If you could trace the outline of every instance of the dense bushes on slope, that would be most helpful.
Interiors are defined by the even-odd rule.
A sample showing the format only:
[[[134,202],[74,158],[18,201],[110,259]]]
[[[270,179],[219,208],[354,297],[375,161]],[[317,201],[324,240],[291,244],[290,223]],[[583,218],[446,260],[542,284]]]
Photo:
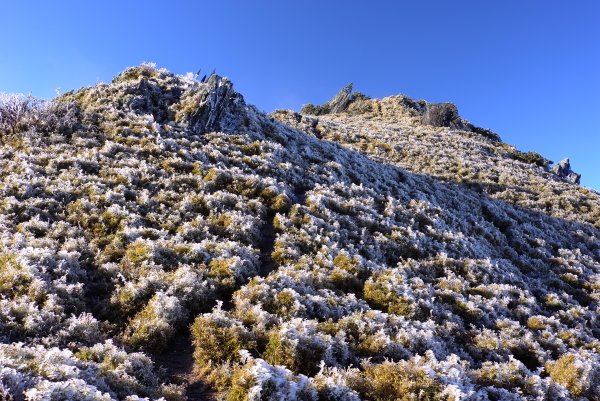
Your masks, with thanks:
[[[503,142],[491,131],[477,128],[468,123],[463,128],[435,127],[423,124],[422,118],[429,105],[425,102],[419,103],[403,95],[379,99],[364,100],[369,104],[369,111],[358,115],[348,112],[313,117],[282,110],[271,113],[274,118],[322,139],[331,140],[347,148],[364,153],[383,163],[392,163],[408,171],[463,184],[467,187],[498,199],[559,218],[584,222],[600,227],[600,194],[570,183],[579,183],[579,175],[559,166],[564,161],[549,169],[551,162],[535,152],[522,152]]]
[[[390,105],[391,100],[371,101],[368,114],[329,115],[325,121],[286,113],[276,115],[306,129],[304,133],[258,112],[231,89],[229,81],[214,76],[202,83],[145,65],[125,71],[112,82],[65,95],[55,101],[73,104],[78,111],[71,135],[24,130],[18,148],[9,143],[0,147],[0,221],[3,243],[0,259],[0,366],[0,393],[32,399],[183,399],[184,388],[168,384],[150,358],[191,327],[196,373],[222,398],[232,400],[413,400],[445,400],[598,399],[600,243],[598,229],[585,222],[600,205],[595,194],[587,194],[588,212],[573,211],[540,213],[540,203],[518,198],[513,205],[504,197],[410,172],[395,166],[398,151],[414,152],[413,172],[425,165],[427,151],[439,165],[431,173],[438,176],[455,158],[433,151],[428,139],[463,138],[453,149],[465,148],[479,163],[462,167],[467,178],[478,168],[485,179],[510,173],[525,175],[522,164],[499,155],[505,145],[450,133],[443,129],[414,127],[418,141],[393,142],[394,119],[418,123],[418,113]],[[548,188],[568,188],[565,183],[548,180]],[[549,177],[536,170],[535,184]],[[318,136],[342,142],[348,149]]]

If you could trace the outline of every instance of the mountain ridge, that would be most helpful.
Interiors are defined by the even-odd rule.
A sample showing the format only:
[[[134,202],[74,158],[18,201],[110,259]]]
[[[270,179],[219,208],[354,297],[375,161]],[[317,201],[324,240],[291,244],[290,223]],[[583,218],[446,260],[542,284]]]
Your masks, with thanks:
[[[201,382],[211,390],[201,397],[235,400],[380,400],[413,399],[448,400],[597,399],[600,372],[598,307],[600,284],[600,195],[561,179],[541,166],[519,159],[508,145],[476,132],[426,125],[403,97],[359,100],[317,117],[281,110],[266,116],[236,93],[228,80],[214,75],[204,82],[144,64],[124,71],[111,82],[62,95],[47,108],[55,119],[33,113],[0,145],[2,203],[0,210],[3,244],[0,260],[1,305],[0,312],[0,392],[14,399],[183,399],[201,396],[188,388]],[[194,349],[194,370],[182,384],[176,382],[154,365],[158,355],[189,332]]]

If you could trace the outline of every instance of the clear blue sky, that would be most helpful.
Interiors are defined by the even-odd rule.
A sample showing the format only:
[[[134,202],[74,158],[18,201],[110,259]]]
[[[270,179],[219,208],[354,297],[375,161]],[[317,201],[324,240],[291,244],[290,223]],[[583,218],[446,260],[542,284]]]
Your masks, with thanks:
[[[457,104],[462,115],[472,122],[498,132],[504,140],[523,150],[534,150],[556,162],[569,155],[573,168],[583,174],[582,183],[600,191],[600,1],[507,0],[331,1],[157,1],[22,1],[2,1],[0,13],[0,91],[32,93],[41,97],[52,98],[57,87],[64,91],[108,80],[126,67],[150,60],[177,73],[213,70],[230,77],[249,102],[267,111],[279,108],[299,109],[303,103],[323,103],[348,82],[354,82],[355,88],[375,98],[400,93],[430,101],[451,101]]]

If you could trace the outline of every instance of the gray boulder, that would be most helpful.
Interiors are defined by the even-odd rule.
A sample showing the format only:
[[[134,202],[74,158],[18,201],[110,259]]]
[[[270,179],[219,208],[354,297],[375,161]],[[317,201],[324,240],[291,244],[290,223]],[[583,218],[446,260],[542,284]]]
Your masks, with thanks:
[[[427,105],[423,118],[423,123],[429,125],[437,127],[447,127],[455,129],[466,129],[466,126],[464,122],[460,117],[456,106],[451,103],[433,103]]]
[[[569,158],[565,158],[565,159],[561,161],[551,168],[551,172],[562,178],[564,178],[569,181],[575,184],[579,184],[580,182],[581,174],[576,173],[572,171]]]

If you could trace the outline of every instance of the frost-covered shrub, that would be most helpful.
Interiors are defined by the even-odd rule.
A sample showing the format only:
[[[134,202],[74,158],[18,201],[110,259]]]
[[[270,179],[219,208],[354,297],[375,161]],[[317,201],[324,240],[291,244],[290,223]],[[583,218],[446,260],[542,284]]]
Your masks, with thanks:
[[[311,117],[284,111],[267,117],[234,93],[229,82],[215,77],[208,84],[146,65],[129,70],[110,84],[101,84],[66,94],[24,118],[16,130],[28,130],[0,145],[0,229],[3,247],[0,253],[0,338],[4,341],[0,394],[38,389],[38,394],[62,393],[77,399],[78,392],[116,399],[182,398],[181,389],[170,386],[150,357],[134,351],[181,346],[192,323],[196,376],[230,399],[311,399],[348,400],[400,397],[458,400],[594,399],[600,345],[597,337],[599,233],[599,194],[557,180],[543,168],[514,160],[513,148],[466,127],[432,127],[421,124],[427,104],[400,97],[355,100],[344,112]],[[129,348],[129,354],[110,342],[117,339]],[[61,128],[54,118],[72,122]]]
[[[198,316],[191,327],[191,331],[194,347],[194,358],[196,362],[196,369],[205,376],[218,390],[222,391],[231,386],[231,370],[240,364],[242,359],[240,351],[245,350],[255,350],[257,346],[255,335],[247,330],[244,326],[224,315],[221,309],[217,308],[213,313]]]
[[[128,396],[137,395],[144,397],[158,398],[167,394],[181,394],[181,390],[161,386],[159,377],[153,371],[152,361],[144,355],[135,353],[129,354],[115,346],[110,342],[96,344],[92,347],[85,348],[74,354],[71,351],[57,348],[47,348],[42,346],[28,347],[21,344],[0,344],[0,381],[5,392],[16,400],[23,399],[31,400],[60,399],[111,400],[122,399]]]
[[[319,116],[319,115],[328,114],[331,112],[328,106],[329,105],[319,105],[307,104],[302,107],[300,113],[305,114]]]
[[[547,166],[553,162],[541,156],[539,153],[530,151],[528,152],[522,152],[514,149],[513,155],[516,159],[530,164],[534,164],[541,167],[549,167]]]
[[[374,281],[371,277],[365,284],[363,290],[363,295],[364,299],[375,307],[390,313],[401,315],[409,317],[413,315],[414,309],[410,300],[401,294],[398,287],[399,283],[395,280],[390,280],[390,275],[379,275]]]
[[[217,310],[211,314],[205,314],[196,318],[192,327],[192,334],[196,348],[195,357],[200,365],[206,365],[210,363],[220,363],[238,361],[240,357],[239,351],[243,349],[251,349],[255,347],[254,341],[251,334],[245,328],[234,321],[223,316],[221,310]]]
[[[178,328],[181,323],[186,320],[186,312],[181,305],[179,299],[161,292],[157,292],[148,303],[146,307],[139,312],[129,323],[123,339],[126,343],[136,347],[158,348],[165,347]]]
[[[81,118],[79,108],[74,102],[61,101],[60,98],[47,102],[42,102],[36,107],[32,116],[31,124],[35,131],[47,135],[54,134],[67,135],[71,135],[81,126]]]
[[[10,134],[15,135],[22,124],[26,124],[26,118],[33,108],[34,99],[30,96],[26,96],[21,94],[12,94],[0,93],[0,130],[3,135]]]
[[[63,102],[59,100],[47,101],[43,101],[35,98],[30,95],[0,93],[0,133],[5,136],[9,134],[15,135],[18,132],[32,130],[39,134],[48,135],[51,133],[60,135],[71,134],[80,124],[79,112],[77,106],[71,102]]]
[[[237,370],[234,376],[231,389],[228,395],[228,399],[234,401],[251,401],[266,400],[270,401],[283,400],[317,401],[317,392],[308,378],[302,375],[295,375],[285,368],[278,366],[273,366],[260,359],[253,359],[247,353],[243,353],[247,363]]]
[[[318,372],[319,364],[323,360],[327,345],[316,336],[310,337],[293,329],[291,330],[281,329],[270,333],[264,355],[266,361],[274,365],[283,365],[295,372],[308,375],[312,375]]]
[[[458,128],[464,126],[459,116],[458,111],[455,105],[451,103],[434,103],[427,105],[426,110],[423,116],[423,123],[437,127],[447,127]]]
[[[588,356],[569,353],[562,356],[557,360],[552,362],[548,362],[545,367],[553,381],[565,387],[573,396],[577,397],[586,396],[592,399],[598,395],[600,390],[600,368],[598,355]]]
[[[317,390],[319,399],[323,399],[335,401],[359,401],[360,399],[359,394],[348,386],[351,380],[354,372],[335,368],[329,368],[323,367],[317,375],[311,380]]]
[[[113,79],[113,83],[118,83],[130,81],[135,81],[141,78],[149,78],[158,77],[161,71],[157,70],[155,64],[151,63],[144,63],[140,65],[135,67],[130,67],[118,75]]]
[[[518,391],[526,393],[531,391],[532,384],[531,380],[533,376],[522,363],[515,359],[511,358],[508,362],[502,363],[484,362],[481,368],[474,372],[475,382],[484,386],[491,386],[499,388],[503,388],[512,391]]]
[[[419,399],[428,400],[449,400],[453,399],[443,392],[444,388],[442,384],[435,378],[430,376],[428,369],[424,366],[419,366],[418,359],[405,362],[394,363],[390,362],[384,362],[380,364],[367,364],[364,368],[364,374],[349,385],[360,394],[367,399],[382,400],[400,400],[405,401],[413,400],[416,394]]]
[[[226,172],[220,171],[215,168],[209,170],[206,174],[203,179],[207,182],[212,184],[215,188],[220,189],[224,188],[228,184],[232,181],[231,175]]]
[[[72,316],[65,322],[65,326],[58,334],[59,339],[60,337],[62,343],[71,345],[75,344],[87,346],[91,346],[98,343],[104,342],[105,336],[102,330],[101,324],[95,317],[88,313],[83,313],[78,316]]]
[[[31,288],[31,284],[34,277],[30,269],[17,259],[16,255],[4,254],[0,254],[0,291],[5,297],[14,298],[28,294]]]

